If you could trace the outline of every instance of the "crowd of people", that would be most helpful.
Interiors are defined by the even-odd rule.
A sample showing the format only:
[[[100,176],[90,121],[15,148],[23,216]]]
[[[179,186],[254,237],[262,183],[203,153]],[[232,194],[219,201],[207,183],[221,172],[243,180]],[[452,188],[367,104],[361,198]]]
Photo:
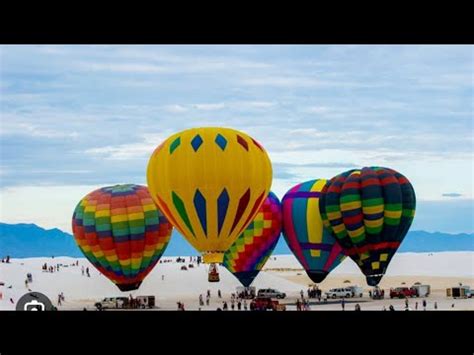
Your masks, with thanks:
[[[318,298],[319,301],[321,301],[322,291],[317,287],[319,286],[314,286],[312,287],[307,289],[307,294],[308,298]]]

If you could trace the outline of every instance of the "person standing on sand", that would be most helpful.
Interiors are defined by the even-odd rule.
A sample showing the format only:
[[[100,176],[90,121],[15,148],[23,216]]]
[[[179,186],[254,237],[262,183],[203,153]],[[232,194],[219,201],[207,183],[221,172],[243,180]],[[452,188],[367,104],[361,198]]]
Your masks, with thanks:
[[[435,302],[434,305],[434,309],[437,310],[438,309],[437,302]]]
[[[211,298],[209,297],[211,297],[211,293],[209,289],[207,291],[207,297]]]
[[[405,307],[407,310],[409,306],[409,302],[407,297],[405,297]]]
[[[208,295],[206,298],[206,305],[209,306],[210,302],[210,298]]]
[[[245,298],[243,302],[244,310],[247,311],[248,310],[247,301]]]
[[[344,312],[345,308],[345,298],[343,297],[341,303],[342,309]]]
[[[58,302],[57,300],[58,306],[61,306],[61,295],[58,295]]]
[[[394,307],[392,306],[394,305],[390,305],[389,310],[391,311],[395,311]]]
[[[203,298],[202,294],[200,294],[199,297],[199,305],[202,306],[204,305]]]
[[[425,312],[426,309],[427,303],[425,298],[423,301],[423,309]]]
[[[302,289],[300,292],[301,299],[303,300],[304,298],[304,292]]]
[[[242,306],[240,299],[237,304],[237,308],[240,312],[241,309],[241,305]]]
[[[310,307],[309,300],[306,300],[305,303],[305,311],[310,311]]]
[[[162,275],[162,281],[164,281],[164,275]]]
[[[86,271],[87,277],[90,277],[89,269],[87,266]]]
[[[84,267],[83,265],[81,269],[82,273],[82,276],[84,276],[84,271],[85,273]]]
[[[356,304],[355,307],[355,311],[360,311],[361,309],[359,304]]]
[[[218,298],[222,298],[221,292],[219,288],[218,293]]]
[[[224,301],[223,304],[223,310],[226,311],[228,310],[228,306],[226,301]]]
[[[419,309],[418,308],[418,301],[416,301],[415,306],[415,310]]]

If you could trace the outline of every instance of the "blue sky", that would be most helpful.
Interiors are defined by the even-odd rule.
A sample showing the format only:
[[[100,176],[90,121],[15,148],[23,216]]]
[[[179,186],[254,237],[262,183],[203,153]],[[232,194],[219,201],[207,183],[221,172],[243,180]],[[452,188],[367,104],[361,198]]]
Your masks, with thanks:
[[[70,232],[70,216],[77,201],[93,188],[116,183],[145,183],[145,172],[148,159],[154,148],[171,133],[193,126],[228,126],[243,130],[258,140],[267,148],[274,167],[273,190],[281,197],[292,185],[314,178],[328,178],[354,167],[370,165],[390,166],[404,174],[413,182],[419,203],[414,228],[450,232],[473,232],[473,46],[318,46],[0,46],[0,136],[1,220],[5,222],[34,222],[46,227],[59,227]]]

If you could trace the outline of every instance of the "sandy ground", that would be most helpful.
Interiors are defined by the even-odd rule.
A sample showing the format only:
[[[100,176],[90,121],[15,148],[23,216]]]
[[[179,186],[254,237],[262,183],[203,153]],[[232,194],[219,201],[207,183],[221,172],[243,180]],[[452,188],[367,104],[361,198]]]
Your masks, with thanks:
[[[157,310],[176,310],[178,301],[184,302],[186,310],[199,310],[199,294],[205,295],[207,289],[211,291],[210,305],[201,307],[202,310],[215,310],[225,300],[229,303],[231,295],[240,284],[226,269],[220,268],[220,283],[209,283],[207,279],[207,266],[202,264],[186,271],[180,270],[182,263],[171,262],[158,264],[145,280],[139,290],[123,293],[113,284],[95,269],[87,260],[64,257],[46,258],[12,259],[10,264],[0,263],[0,282],[4,282],[5,286],[0,286],[0,310],[14,310],[16,302],[23,294],[28,292],[24,282],[28,272],[33,274],[33,282],[28,285],[30,290],[45,293],[60,310],[71,310],[94,309],[94,303],[105,297],[123,296],[154,295],[157,301]],[[460,284],[474,286],[474,252],[447,252],[443,253],[404,253],[395,256],[380,286],[385,289],[386,300],[371,300],[368,296],[368,292],[371,288],[366,285],[365,278],[349,258],[339,265],[319,286],[323,292],[335,287],[343,287],[347,285],[358,285],[364,288],[364,298],[346,300],[345,310],[353,310],[356,303],[360,305],[362,310],[381,310],[392,305],[398,310],[404,309],[405,301],[398,299],[391,300],[388,296],[389,287],[410,286],[416,282],[431,285],[431,294],[427,299],[427,310],[434,310],[435,301],[439,310],[474,310],[474,299],[454,299],[446,297],[446,288]],[[295,302],[301,290],[305,292],[311,281],[292,255],[272,257],[252,284],[257,288],[275,288],[286,293],[288,297],[281,302],[286,304],[288,310],[296,309]],[[311,310],[342,310],[341,300],[330,300],[326,303],[311,299],[310,304]],[[45,262],[49,264],[63,264],[59,272],[50,273],[41,271],[41,265]],[[409,307],[414,310],[418,301],[418,310],[422,310],[422,299],[409,299]],[[91,277],[83,276],[80,269],[83,265],[91,270]],[[64,292],[65,300],[59,307],[57,303],[58,294]],[[217,292],[220,288],[223,299],[217,298]],[[71,266],[78,259],[80,266]]]

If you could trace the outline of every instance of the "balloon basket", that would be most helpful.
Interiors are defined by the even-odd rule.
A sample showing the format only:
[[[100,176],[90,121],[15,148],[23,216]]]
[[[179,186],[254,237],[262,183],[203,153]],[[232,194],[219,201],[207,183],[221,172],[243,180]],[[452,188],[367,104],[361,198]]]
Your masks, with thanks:
[[[218,272],[216,264],[212,263],[210,266],[208,276],[208,282],[218,282],[220,281],[219,272]]]

